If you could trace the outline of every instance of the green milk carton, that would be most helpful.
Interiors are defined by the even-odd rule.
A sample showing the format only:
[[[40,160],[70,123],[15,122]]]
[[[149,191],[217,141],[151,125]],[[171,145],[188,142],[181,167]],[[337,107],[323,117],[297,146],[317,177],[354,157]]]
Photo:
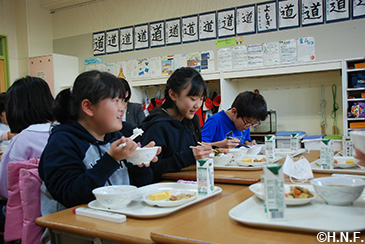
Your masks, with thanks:
[[[321,140],[320,159],[320,165],[321,169],[333,169],[334,159],[334,150],[333,141],[330,139],[323,139]]]
[[[278,220],[285,219],[285,212],[286,206],[285,201],[284,182],[283,169],[281,164],[277,163],[272,163],[274,164],[269,164],[264,167],[264,176],[263,174],[262,179],[264,186],[264,194],[265,198],[264,199],[265,211],[269,219],[276,219]]]
[[[198,191],[198,195],[207,195],[211,194],[214,190],[214,170],[213,159],[201,159],[197,160],[197,179]]]
[[[276,157],[275,149],[276,145],[275,146],[276,142],[275,135],[266,135],[265,138],[265,155],[268,163],[272,162]]]
[[[300,142],[299,133],[292,133],[290,136],[290,147],[291,151],[298,151],[300,148]]]

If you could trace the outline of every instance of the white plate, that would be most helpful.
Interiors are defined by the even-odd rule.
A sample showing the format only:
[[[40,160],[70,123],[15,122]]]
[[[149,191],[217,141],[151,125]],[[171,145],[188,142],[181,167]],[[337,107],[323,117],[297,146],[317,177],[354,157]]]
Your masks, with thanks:
[[[292,151],[291,149],[287,148],[277,148],[276,147],[275,152],[278,156],[284,156],[289,155],[293,156],[293,157],[301,154],[305,152],[307,150],[305,149],[300,149],[297,151]]]
[[[318,233],[319,231],[342,232],[348,232],[361,231],[365,230],[365,196],[363,191],[363,196],[356,200],[352,206],[339,206],[327,205],[322,199],[317,198],[310,204],[299,206],[294,206],[286,208],[285,213],[285,220],[280,220],[276,221],[268,218],[264,210],[264,205],[263,201],[254,196],[236,206],[229,211],[229,216],[236,221],[259,228],[271,228],[298,231],[308,231]]]
[[[348,168],[344,169],[342,168],[336,168],[336,165],[334,169],[321,169],[319,163],[320,163],[319,159],[318,159],[309,164],[311,167],[313,172],[322,173],[351,173],[365,175],[365,170],[363,170],[358,166],[352,168]]]
[[[184,208],[214,196],[222,192],[222,188],[216,186],[212,194],[204,196],[197,195],[195,199],[182,205],[174,207],[165,208],[161,208],[153,207],[147,204],[143,200],[143,195],[147,193],[163,191],[168,190],[177,190],[192,191],[197,192],[197,185],[192,184],[174,183],[157,183],[138,188],[137,193],[134,197],[134,200],[125,207],[117,209],[112,209],[106,208],[99,204],[97,200],[91,201],[88,205],[90,208],[113,212],[120,213],[124,214],[131,217],[142,218],[155,218],[167,215]]]
[[[252,165],[253,166],[239,165],[237,164],[239,163],[231,162],[233,163],[229,163],[223,166],[224,165],[214,165],[214,169],[221,170],[236,170],[249,171],[253,171],[262,170],[264,166],[263,165],[265,164],[259,165],[255,164],[257,163],[252,163]],[[247,155],[244,157],[263,157],[260,155]],[[283,158],[278,156],[272,161],[275,162],[276,162]],[[251,163],[247,163],[250,164],[251,164]]]
[[[343,169],[346,168],[354,168],[358,167],[356,163],[355,162],[355,158],[353,157],[347,157],[335,156],[334,158],[335,162],[337,161],[337,163],[335,163],[334,162],[334,167],[338,167]],[[353,161],[353,163],[345,163],[347,159],[352,159]],[[342,161],[342,163],[338,162],[339,161]]]
[[[239,166],[249,166],[253,167],[258,166],[262,166],[266,163],[266,158],[264,155],[247,155],[240,161],[236,162]],[[246,159],[249,158],[253,161],[251,162],[242,162],[242,160]],[[255,160],[262,161],[260,160],[265,160],[265,161],[261,162],[254,162]]]
[[[290,186],[298,186],[306,188],[315,196],[311,198],[299,199],[285,198],[285,201],[286,205],[301,205],[306,204],[310,202],[316,198],[316,194],[314,189],[312,185],[293,184],[289,185],[290,184],[284,184],[284,191],[285,193],[289,193],[290,191]],[[249,188],[255,195],[256,196],[262,200],[264,200],[264,188],[263,183],[257,183],[249,186]]]
[[[160,200],[156,201],[154,200],[150,200],[149,197],[150,194],[156,192],[152,192],[144,194],[143,199],[145,202],[151,206],[166,207],[173,207],[181,205],[189,202],[194,200],[196,198],[197,192],[195,191],[177,190],[173,190],[175,191],[171,191],[171,195],[186,194],[190,194],[194,195],[194,196],[187,199],[172,201],[168,199]]]

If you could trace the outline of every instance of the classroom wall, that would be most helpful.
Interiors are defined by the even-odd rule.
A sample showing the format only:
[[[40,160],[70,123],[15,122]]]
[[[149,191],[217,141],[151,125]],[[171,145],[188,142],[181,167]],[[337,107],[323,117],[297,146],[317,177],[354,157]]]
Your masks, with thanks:
[[[87,5],[83,7],[57,12],[52,15],[53,24],[54,52],[79,56],[80,72],[84,67],[84,59],[93,57],[92,52],[92,33],[99,31],[166,19],[255,3],[263,1],[241,1],[229,0],[225,1],[209,0],[192,1],[164,0],[135,1],[129,0],[120,1],[116,0],[105,0],[98,3]],[[331,115],[333,103],[332,85],[336,85],[337,89],[336,101],[340,108],[337,112],[337,125],[342,134],[342,111],[341,78],[340,71],[325,72],[280,76],[260,77],[233,81],[240,91],[259,89],[266,99],[268,104],[268,108],[276,110],[278,117],[278,130],[304,130],[309,135],[320,134],[321,116],[320,98],[321,86],[324,92],[326,130],[326,134],[332,134],[333,119]],[[243,36],[245,45],[310,36],[314,36],[316,43],[316,60],[320,61],[359,57],[365,55],[365,51],[363,39],[365,31],[365,19],[359,19],[319,25]],[[104,63],[108,63],[140,58],[209,50],[218,50],[215,46],[215,40],[192,43],[107,55],[103,55]],[[148,91],[150,96],[156,93],[159,87],[150,87]],[[218,90],[216,84],[212,90]]]

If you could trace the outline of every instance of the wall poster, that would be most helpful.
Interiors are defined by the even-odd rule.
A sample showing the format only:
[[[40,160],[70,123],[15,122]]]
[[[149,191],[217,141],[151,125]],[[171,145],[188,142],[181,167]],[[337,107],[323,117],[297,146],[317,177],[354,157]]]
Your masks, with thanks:
[[[312,25],[317,24],[323,24],[324,22],[324,4],[323,0],[301,0],[302,6],[301,16],[302,22],[302,26]]]
[[[235,31],[236,27],[235,26],[236,22],[235,17],[235,9],[233,8],[229,9],[227,9],[218,11],[218,37],[221,38],[226,37],[235,36]]]
[[[276,8],[276,1],[271,1],[273,2],[269,2],[257,4],[257,18],[258,24],[257,22],[258,28],[258,32],[274,31],[277,30]]]
[[[279,25],[279,29],[283,29],[290,28],[299,27],[299,5],[298,0],[279,0],[278,5],[278,13]]]
[[[148,23],[146,24],[138,25],[134,27],[134,32],[135,48],[136,50],[141,49],[148,48],[149,46],[149,38]]]
[[[178,19],[170,19],[165,21],[165,33],[166,37],[165,39],[166,41],[166,45],[181,44],[181,22],[180,18],[176,18]]]
[[[331,22],[343,20],[348,20],[350,16],[349,4],[349,0],[326,0],[326,22]]]
[[[205,13],[199,14],[199,39],[202,40],[216,39],[217,37],[217,29],[216,12],[208,12],[210,13]]]
[[[125,51],[130,51],[134,49],[134,41],[133,26],[129,26],[129,27],[120,28],[120,51],[124,52]]]
[[[106,52],[107,54],[118,53],[119,51],[119,30],[117,29],[112,29],[114,30],[110,30],[106,31]]]
[[[159,22],[154,22],[150,23],[150,27],[149,30],[151,46],[152,48],[155,47],[160,47],[165,45],[165,22],[163,21],[157,21]]]
[[[99,32],[93,33],[93,52],[94,56],[100,55],[104,55],[105,53],[105,32],[103,31],[101,32]]]
[[[237,35],[250,34],[256,33],[256,12],[255,5],[249,5],[247,6],[237,7],[236,12],[236,33]]]
[[[189,42],[193,42],[198,41],[198,30],[199,32],[198,23],[198,15],[190,15],[192,16],[188,16],[182,17],[182,42],[184,43]]]

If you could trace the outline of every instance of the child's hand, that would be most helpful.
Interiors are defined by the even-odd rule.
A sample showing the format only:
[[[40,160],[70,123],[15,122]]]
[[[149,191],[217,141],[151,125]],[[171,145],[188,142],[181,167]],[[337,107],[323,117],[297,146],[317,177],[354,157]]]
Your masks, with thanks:
[[[220,146],[218,147],[223,148],[234,148],[238,146],[240,142],[241,141],[237,138],[227,138],[225,139],[220,142]]]
[[[251,142],[247,141],[245,141],[245,144],[251,146],[257,145],[256,140],[252,140]]]
[[[356,162],[361,166],[365,167],[365,154],[360,151],[360,150],[355,147],[354,146],[355,152],[354,158],[358,159],[360,161]]]
[[[162,150],[160,146],[157,151],[156,156],[154,156],[154,158],[150,161],[153,162],[157,162],[158,160],[157,154],[158,155],[160,154]],[[155,142],[153,141],[149,142],[145,147],[153,147],[155,146]],[[138,165],[138,167],[144,167],[142,166],[148,167],[150,166],[149,162],[148,164],[141,163],[143,164]]]
[[[212,153],[212,147],[209,145],[203,145],[199,146],[193,147],[193,153],[196,159],[209,158],[211,153]]]
[[[117,140],[111,144],[111,146],[108,152],[111,157],[112,157],[118,162],[121,160],[126,159],[132,156],[137,148],[137,144],[132,140],[129,138],[125,138],[124,136]],[[125,146],[121,147],[119,145],[123,143],[125,143]]]

